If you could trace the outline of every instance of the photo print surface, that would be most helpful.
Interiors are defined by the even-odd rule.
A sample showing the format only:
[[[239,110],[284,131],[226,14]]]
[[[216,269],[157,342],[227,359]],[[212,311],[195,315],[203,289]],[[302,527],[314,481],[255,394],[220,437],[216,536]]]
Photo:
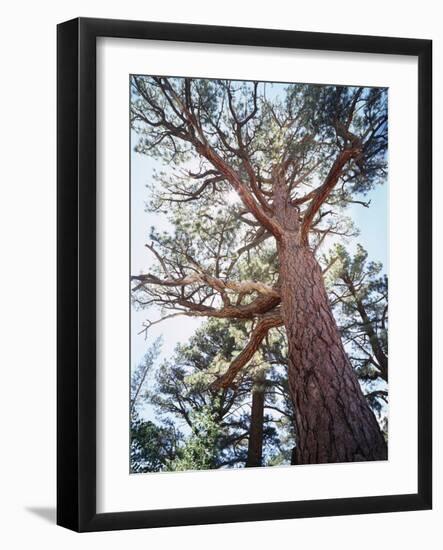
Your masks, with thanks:
[[[131,244],[130,276],[131,344],[129,413],[130,429],[130,473],[141,473],[373,461],[388,459],[388,92],[387,88],[295,83],[281,83],[140,75],[129,76]]]

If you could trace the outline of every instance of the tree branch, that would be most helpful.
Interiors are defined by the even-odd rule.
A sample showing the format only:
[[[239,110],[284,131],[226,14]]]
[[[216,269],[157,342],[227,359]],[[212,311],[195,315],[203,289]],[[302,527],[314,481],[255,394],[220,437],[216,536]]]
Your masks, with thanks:
[[[211,147],[206,144],[198,144],[196,147],[197,151],[203,156],[217,169],[222,173],[238,194],[245,206],[253,216],[273,234],[276,238],[280,238],[283,234],[283,228],[274,217],[266,213],[262,207],[257,201],[253,195],[242,182],[236,171],[223,160]]]
[[[241,353],[237,356],[223,375],[211,385],[211,389],[217,389],[229,387],[234,380],[237,374],[252,358],[258,349],[261,343],[271,328],[279,326],[283,324],[281,316],[279,312],[273,312],[262,317],[252,332],[249,341]]]
[[[276,289],[263,283],[249,280],[241,281],[233,281],[218,279],[207,274],[201,273],[202,274],[191,275],[177,279],[171,278],[165,279],[161,279],[151,274],[143,274],[135,276],[131,276],[131,280],[136,281],[140,281],[142,285],[147,284],[154,284],[162,286],[174,287],[179,286],[185,286],[196,283],[205,283],[219,291],[230,290],[239,293],[243,293],[256,292],[260,294],[279,298],[280,294]],[[133,290],[137,290],[140,285],[137,285]]]
[[[306,242],[310,228],[316,214],[336,185],[342,173],[342,171],[347,162],[358,154],[360,150],[359,148],[351,148],[342,151],[334,162],[324,182],[316,191],[303,217],[303,220],[301,228],[301,236],[302,242]]]

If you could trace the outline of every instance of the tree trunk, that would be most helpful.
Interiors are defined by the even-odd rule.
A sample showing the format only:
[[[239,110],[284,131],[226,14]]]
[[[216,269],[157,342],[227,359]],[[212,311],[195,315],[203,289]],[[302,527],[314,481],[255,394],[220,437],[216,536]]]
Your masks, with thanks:
[[[258,467],[262,466],[263,429],[264,410],[265,390],[265,381],[264,372],[260,372],[254,381],[252,392],[251,421],[250,425],[247,460],[246,467]]]
[[[302,244],[296,232],[288,231],[278,243],[281,283],[282,315],[288,338],[288,380],[295,411],[297,440],[296,453],[296,464],[310,464],[375,460],[387,459],[387,447],[375,417],[364,397],[356,376],[346,355],[336,323],[331,311],[320,268],[311,250]]]

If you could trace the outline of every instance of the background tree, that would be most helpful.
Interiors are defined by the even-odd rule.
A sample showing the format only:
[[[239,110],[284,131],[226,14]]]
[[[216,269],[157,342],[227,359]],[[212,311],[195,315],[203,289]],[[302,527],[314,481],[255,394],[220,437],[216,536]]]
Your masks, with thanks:
[[[345,350],[328,299],[316,252],[329,234],[343,232],[336,215],[350,202],[364,202],[359,198],[385,179],[387,138],[386,89],[304,85],[289,85],[282,94],[270,97],[264,83],[133,76],[132,81],[132,127],[141,136],[137,148],[140,153],[154,155],[176,169],[171,173],[158,173],[151,208],[166,212],[176,231],[171,235],[151,235],[156,247],[148,245],[158,261],[157,268],[148,273],[133,276],[134,290],[140,303],[161,305],[167,316],[180,314],[249,321],[251,327],[249,342],[215,384],[218,388],[231,385],[239,371],[252,359],[271,328],[285,326],[288,348],[288,383],[294,409],[297,439],[296,462],[311,463],[385,459],[386,445],[375,418],[367,404]],[[227,194],[234,191],[240,202],[228,211],[225,206]],[[250,275],[257,261],[270,270],[260,269],[261,280]],[[252,265],[238,260],[247,253]]]
[[[133,473],[153,472],[163,470],[166,466],[176,455],[180,439],[183,438],[181,434],[170,421],[165,421],[161,427],[151,421],[147,421],[142,418],[140,413],[146,398],[149,376],[160,353],[161,340],[157,339],[148,349],[142,361],[131,373],[130,425],[131,438],[130,455],[130,468]]]
[[[331,265],[328,275],[331,288],[331,303],[340,321],[342,333],[346,343],[352,344],[353,352],[352,360],[356,363],[360,377],[370,379],[382,378],[386,383],[388,379],[388,285],[387,275],[381,273],[382,265],[377,262],[368,262],[368,253],[361,245],[357,245],[356,254],[352,257],[343,245],[337,244],[330,253],[329,258]]]
[[[354,255],[350,254],[343,245],[337,243],[324,259],[325,263],[329,267],[326,278],[332,306],[342,334],[342,338],[355,371],[363,387],[365,396],[372,409],[379,417],[386,438],[387,436],[387,412],[385,406],[388,402],[387,384],[388,380],[388,277],[382,271],[382,263],[369,261],[367,251],[358,243]]]
[[[161,339],[157,338],[149,347],[139,365],[134,368],[131,372],[130,401],[130,410],[131,414],[137,414],[137,407],[140,403],[140,397],[142,397],[143,393],[147,391],[147,384],[149,372],[152,371],[155,362],[159,356],[161,345]]]
[[[183,437],[181,433],[177,431],[173,423],[167,423],[161,426],[156,425],[154,422],[141,419],[137,414],[132,414],[131,420],[130,469],[132,473],[140,473],[161,471],[167,468],[171,462],[175,460],[179,452],[180,441]]]

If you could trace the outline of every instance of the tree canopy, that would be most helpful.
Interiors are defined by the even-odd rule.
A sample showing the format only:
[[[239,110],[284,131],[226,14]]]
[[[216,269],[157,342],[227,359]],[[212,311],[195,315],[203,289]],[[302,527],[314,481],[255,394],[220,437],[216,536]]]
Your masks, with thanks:
[[[150,184],[148,210],[166,216],[173,231],[160,231],[153,226],[146,246],[153,258],[149,271],[131,275],[134,306],[147,309],[156,305],[163,315],[146,320],[145,328],[176,315],[199,317],[226,322],[239,331],[236,338],[199,342],[200,352],[215,344],[213,357],[205,366],[199,390],[208,430],[217,441],[221,435],[208,429],[214,417],[219,428],[223,417],[213,411],[213,404],[224,405],[213,398],[223,389],[231,398],[252,372],[266,340],[280,334],[279,347],[288,347],[286,383],[292,404],[298,450],[314,444],[302,435],[306,426],[305,414],[312,414],[300,406],[296,377],[312,386],[310,373],[316,364],[318,390],[312,389],[312,408],[319,394],[335,394],[323,399],[323,403],[335,402],[334,407],[337,436],[327,435],[323,419],[316,417],[317,431],[329,440],[321,447],[322,461],[357,459],[363,455],[384,457],[385,451],[356,380],[356,375],[387,379],[387,327],[386,280],[378,276],[380,269],[373,263],[368,265],[360,248],[353,260],[344,246],[327,253],[330,241],[355,236],[359,231],[345,215],[349,204],[370,208],[369,192],[387,178],[387,89],[304,84],[272,85],[265,83],[148,76],[131,77],[131,125],[138,138],[135,148],[139,154],[152,156],[164,165],[156,172]],[[163,367],[163,391],[169,383],[181,385],[175,399],[189,381],[182,362]],[[329,365],[344,372],[352,393],[336,387]],[[351,431],[348,414],[338,407],[339,399],[355,400],[344,408],[361,411]],[[355,433],[362,431],[371,433],[374,450]],[[338,437],[348,440],[341,451],[330,447]],[[315,460],[312,448],[297,460]],[[319,265],[326,261],[323,276]]]

